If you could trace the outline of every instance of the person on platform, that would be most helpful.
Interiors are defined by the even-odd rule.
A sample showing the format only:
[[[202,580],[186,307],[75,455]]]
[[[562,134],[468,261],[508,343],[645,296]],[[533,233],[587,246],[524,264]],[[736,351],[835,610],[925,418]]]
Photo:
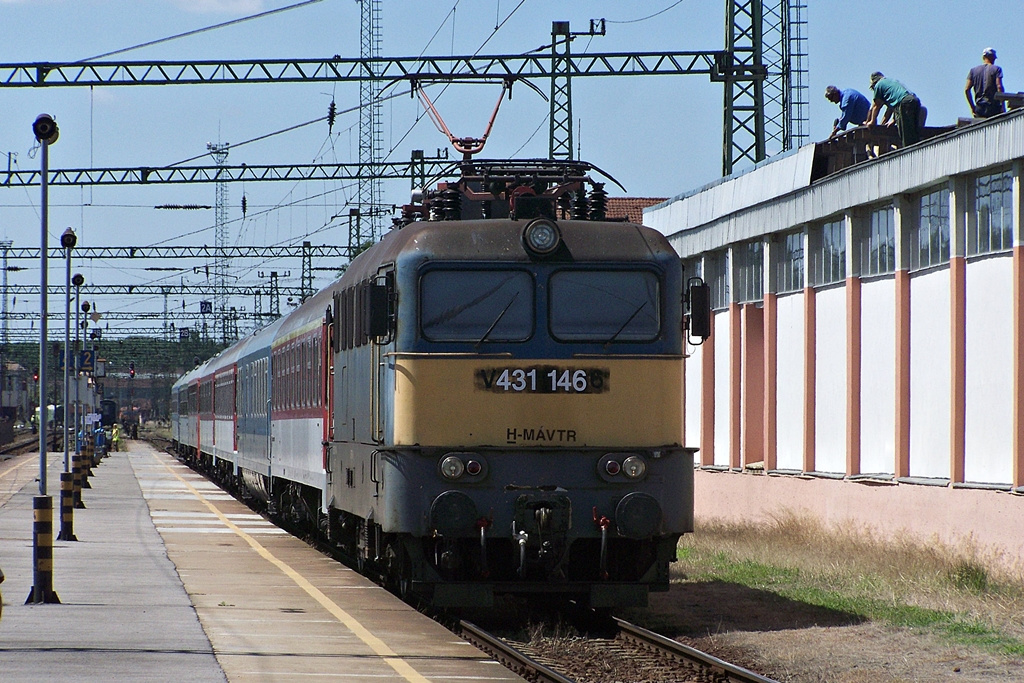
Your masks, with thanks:
[[[983,51],[982,56],[983,63],[970,69],[966,83],[964,92],[974,117],[985,118],[1005,112],[1004,103],[995,99],[995,94],[1004,92],[1002,80],[1003,75],[1001,67],[995,65],[996,52],[993,48],[989,47]]]
[[[900,135],[901,148],[919,142],[921,125],[920,116],[922,110],[921,103],[918,97],[897,80],[885,77],[881,72],[873,72],[870,77],[871,88],[873,92],[873,104],[863,124],[870,127],[875,126],[878,115],[884,105],[886,109],[881,124],[890,125],[895,121]]]
[[[113,451],[116,452],[120,451],[121,429],[119,424],[115,423],[112,428],[111,445]]]
[[[841,117],[835,120],[832,132],[829,137],[833,137],[846,129],[847,125],[859,126],[867,117],[872,104],[865,96],[856,90],[850,88],[842,90],[833,85],[828,85],[825,91],[825,98],[829,101],[839,105]]]

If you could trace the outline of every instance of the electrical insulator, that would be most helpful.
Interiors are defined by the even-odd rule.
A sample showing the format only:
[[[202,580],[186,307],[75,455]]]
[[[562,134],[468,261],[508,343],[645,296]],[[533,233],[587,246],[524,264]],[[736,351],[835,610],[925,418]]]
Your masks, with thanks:
[[[575,220],[588,220],[589,217],[590,205],[585,192],[582,190],[575,192],[572,211],[572,218]]]
[[[604,183],[593,183],[593,188],[589,195],[590,209],[589,220],[596,221],[605,220],[606,215],[607,197],[607,193],[604,189]]]
[[[247,210],[247,199],[245,195],[243,195],[241,202],[241,210],[244,218],[246,216]]]
[[[333,126],[336,120],[336,114],[337,114],[335,101],[332,100],[329,105],[328,114],[329,133],[333,131]]]
[[[441,196],[442,211],[444,220],[459,220],[461,216],[461,193],[457,190],[449,188],[442,191]]]

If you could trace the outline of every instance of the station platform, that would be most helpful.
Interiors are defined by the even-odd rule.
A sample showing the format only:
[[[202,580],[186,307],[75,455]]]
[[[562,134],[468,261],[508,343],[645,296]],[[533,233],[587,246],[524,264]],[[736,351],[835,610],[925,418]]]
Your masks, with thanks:
[[[177,679],[198,683],[208,681],[518,681],[522,680],[469,644],[360,575],[282,531],[168,455],[141,441],[128,441],[126,451],[111,453],[96,467],[82,496],[86,508],[74,510],[75,541],[54,541],[54,590],[61,604],[23,604],[33,585],[32,557],[33,497],[38,495],[39,454],[0,463],[0,567],[6,575],[0,619],[0,681],[163,681]],[[54,535],[59,531],[59,476],[63,454],[49,454],[48,493],[54,497]]]

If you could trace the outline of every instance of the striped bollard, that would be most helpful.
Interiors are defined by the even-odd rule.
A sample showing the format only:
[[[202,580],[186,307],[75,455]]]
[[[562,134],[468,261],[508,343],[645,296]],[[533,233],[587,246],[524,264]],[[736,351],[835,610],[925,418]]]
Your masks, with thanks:
[[[61,524],[58,539],[64,541],[77,541],[74,531],[73,516],[75,504],[74,491],[74,476],[73,472],[62,472],[60,475],[61,489],[60,501],[61,515]]]
[[[79,455],[72,456],[73,468],[73,487],[74,507],[78,509],[84,509],[85,507],[82,497],[82,460],[83,456]]]
[[[33,528],[33,563],[34,583],[25,604],[35,603],[40,604],[48,603],[59,604],[60,600],[53,588],[53,551],[52,496],[35,496],[33,500],[34,523]]]
[[[92,488],[89,483],[90,467],[92,461],[93,445],[89,443],[83,453],[80,460],[81,486],[82,489]]]

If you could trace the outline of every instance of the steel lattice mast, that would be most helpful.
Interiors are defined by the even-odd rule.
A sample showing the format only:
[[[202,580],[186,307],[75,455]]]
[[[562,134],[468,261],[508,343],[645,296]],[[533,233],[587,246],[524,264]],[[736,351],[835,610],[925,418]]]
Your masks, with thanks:
[[[376,77],[368,80],[360,80],[359,159],[361,164],[375,164],[381,160],[383,142],[380,95],[381,83]],[[350,244],[350,249],[357,249],[367,241],[375,241],[381,233],[381,210],[382,186],[380,178],[372,176],[358,179],[358,204],[361,212],[368,220],[360,222],[364,230],[354,235],[356,241]],[[381,35],[381,0],[357,0],[360,4],[360,57],[372,76],[380,57]]]
[[[215,243],[219,251],[218,257],[214,261],[214,309],[222,323],[221,338],[226,344],[232,337],[229,332],[228,314],[228,299],[226,291],[230,260],[225,254],[229,239],[227,210],[228,200],[228,187],[222,173],[229,151],[230,143],[208,143],[207,147],[219,168],[216,178],[215,209]]]

